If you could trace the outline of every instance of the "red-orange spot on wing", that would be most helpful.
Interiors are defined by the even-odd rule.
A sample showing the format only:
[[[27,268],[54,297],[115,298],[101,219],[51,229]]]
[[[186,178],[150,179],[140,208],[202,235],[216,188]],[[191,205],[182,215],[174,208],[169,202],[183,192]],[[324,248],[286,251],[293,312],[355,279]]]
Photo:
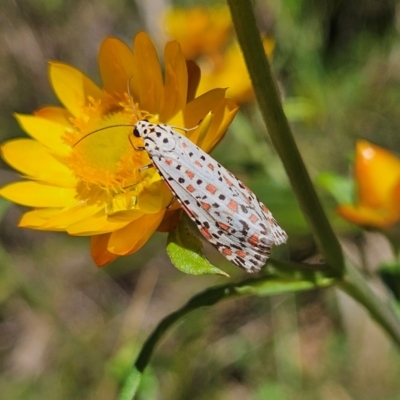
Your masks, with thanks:
[[[215,194],[217,190],[216,187],[210,184],[207,184],[206,189],[206,190],[212,194]]]
[[[166,157],[165,162],[167,165],[171,165],[173,161],[172,160],[172,159],[167,158]]]
[[[248,240],[249,243],[255,246],[257,246],[259,242],[259,235],[257,234],[253,234]]]
[[[219,222],[218,224],[220,228],[226,231],[229,230],[229,226],[226,224]]]
[[[229,187],[230,185],[230,187],[233,186],[233,184],[230,180],[225,177],[224,178],[225,180]]]
[[[236,255],[242,258],[244,258],[248,255],[243,251],[241,250],[237,250],[236,253]]]
[[[207,203],[203,202],[202,201],[201,206],[202,206],[204,210],[208,211],[211,207],[211,205]]]
[[[193,179],[194,175],[195,176],[193,172],[189,170],[186,170],[185,174],[191,179]]]
[[[231,200],[228,205],[228,208],[234,212],[237,212],[238,210],[238,206],[237,202],[236,202],[233,200]]]
[[[186,188],[188,192],[189,191],[191,193],[195,191],[195,189],[192,185],[188,185]]]
[[[209,231],[209,230],[204,227],[203,226],[200,230],[204,237],[205,236],[206,238],[210,238],[211,236],[210,232]]]
[[[232,255],[232,250],[228,248],[223,248],[222,250],[222,254],[225,256],[229,256]]]
[[[259,216],[258,218],[255,214],[252,214],[249,219],[252,223],[254,223],[258,221],[259,220]]]
[[[214,165],[211,163],[210,162],[207,166],[210,170],[214,171]]]
[[[196,165],[200,167],[204,167],[203,166],[200,162],[196,160],[195,162],[195,166]]]

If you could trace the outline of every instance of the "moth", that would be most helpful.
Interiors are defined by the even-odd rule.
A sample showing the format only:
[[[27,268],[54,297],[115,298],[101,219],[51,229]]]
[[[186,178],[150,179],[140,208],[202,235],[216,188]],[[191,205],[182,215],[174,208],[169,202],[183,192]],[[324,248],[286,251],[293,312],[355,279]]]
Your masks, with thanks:
[[[154,124],[143,119],[134,124],[133,135],[138,138],[142,138],[144,142],[144,147],[135,149],[147,151],[152,163],[177,199],[186,213],[196,224],[202,235],[224,256],[233,263],[249,272],[257,272],[266,263],[273,245],[279,245],[285,243],[287,239],[287,234],[279,225],[265,205],[259,201],[255,194],[230,172],[186,137],[177,132],[171,126],[164,124]]]

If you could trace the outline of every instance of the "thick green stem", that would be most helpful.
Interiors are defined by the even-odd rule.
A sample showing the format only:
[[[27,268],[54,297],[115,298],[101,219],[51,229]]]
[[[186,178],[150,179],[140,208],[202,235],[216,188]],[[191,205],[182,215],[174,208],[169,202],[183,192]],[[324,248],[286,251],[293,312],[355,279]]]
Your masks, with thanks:
[[[283,110],[281,102],[262,43],[250,0],[228,0],[236,33],[241,47],[253,85],[256,97],[271,140],[282,161],[296,196],[314,234],[316,240],[324,254],[328,263],[338,276],[342,274],[344,267],[343,255],[338,241],[331,227],[319,200],[305,166],[292,135],[291,130]]]
[[[395,315],[392,309],[378,298],[369,287],[361,275],[350,265],[346,265],[340,245],[331,227],[316,193],[293,137],[291,130],[283,110],[278,91],[272,76],[268,60],[265,55],[251,2],[251,0],[228,0],[236,33],[241,47],[253,85],[258,103],[272,142],[284,165],[296,196],[313,232],[318,245],[325,257],[327,263],[337,277],[342,277],[341,288],[365,307],[376,321],[383,327],[396,343],[400,346],[400,322]]]

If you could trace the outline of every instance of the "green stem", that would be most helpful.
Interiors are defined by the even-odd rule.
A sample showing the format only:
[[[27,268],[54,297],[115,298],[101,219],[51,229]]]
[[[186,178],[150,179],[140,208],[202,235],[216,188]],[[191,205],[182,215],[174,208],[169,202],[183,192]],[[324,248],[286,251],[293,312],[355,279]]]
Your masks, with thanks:
[[[162,338],[174,324],[193,311],[200,308],[211,306],[221,301],[240,296],[251,295],[268,296],[266,295],[281,293],[290,290],[294,291],[307,290],[318,287],[325,287],[333,285],[336,282],[334,278],[328,276],[327,272],[326,265],[316,266],[311,266],[307,269],[301,264],[275,260],[270,258],[268,261],[268,266],[275,269],[282,277],[270,274],[245,280],[241,282],[223,285],[208,289],[192,297],[186,304],[176,311],[170,314],[162,320],[148,338],[142,347],[134,366],[125,380],[123,387],[120,393],[119,400],[131,400],[134,396],[139,386],[143,372],[149,363],[156,347]]]
[[[252,6],[251,0],[228,0],[237,37],[243,52],[259,106],[273,144],[283,163],[297,198],[314,234],[316,240],[325,257],[327,263],[337,277],[342,277],[343,281],[339,282],[340,287],[365,307],[371,315],[386,331],[400,347],[400,322],[390,307],[382,302],[369,287],[361,274],[350,265],[345,265],[343,254],[339,243],[331,227],[317,195],[297,147],[283,109],[275,83],[273,79],[268,61],[265,55]]]
[[[271,140],[282,161],[295,193],[306,218],[314,234],[316,240],[325,255],[327,262],[340,277],[344,269],[344,261],[340,245],[331,227],[319,200],[295,142],[281,103],[279,96],[262,43],[250,0],[228,0],[236,33],[242,50],[253,85],[256,97]]]

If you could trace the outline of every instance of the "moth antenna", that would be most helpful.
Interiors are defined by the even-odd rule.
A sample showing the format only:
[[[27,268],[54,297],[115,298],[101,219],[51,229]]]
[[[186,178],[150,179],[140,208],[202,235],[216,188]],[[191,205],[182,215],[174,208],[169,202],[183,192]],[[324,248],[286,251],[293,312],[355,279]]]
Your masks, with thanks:
[[[116,124],[118,125],[113,125],[97,129],[88,133],[79,139],[72,147],[74,147],[76,146],[82,141],[93,134],[104,130],[119,127],[133,127],[136,125],[134,124]]]

